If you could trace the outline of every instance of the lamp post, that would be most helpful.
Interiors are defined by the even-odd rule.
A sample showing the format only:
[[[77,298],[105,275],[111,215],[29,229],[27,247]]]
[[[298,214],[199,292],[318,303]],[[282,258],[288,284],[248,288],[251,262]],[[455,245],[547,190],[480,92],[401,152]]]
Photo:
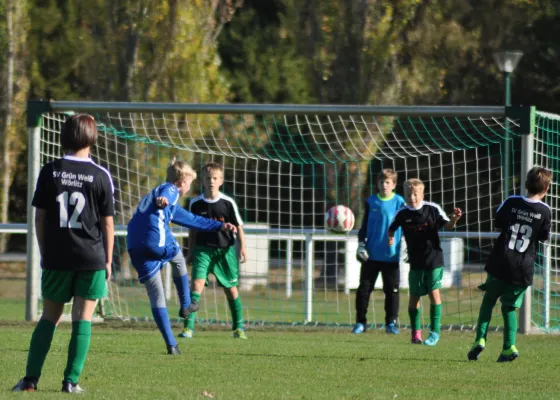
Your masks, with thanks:
[[[503,51],[494,53],[494,59],[498,67],[503,74],[505,86],[505,107],[511,106],[510,79],[511,75],[517,66],[524,53],[517,51]],[[511,155],[510,152],[509,121],[506,116],[505,123],[505,137],[504,150],[505,154],[504,161],[504,173],[505,177],[504,190],[504,198],[509,197],[510,173],[509,174],[510,166],[510,159]]]

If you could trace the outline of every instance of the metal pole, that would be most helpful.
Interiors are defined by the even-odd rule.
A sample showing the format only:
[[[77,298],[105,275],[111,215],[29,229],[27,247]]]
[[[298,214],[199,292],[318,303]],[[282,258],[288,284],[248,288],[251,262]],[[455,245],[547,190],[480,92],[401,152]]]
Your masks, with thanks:
[[[286,256],[286,298],[291,298],[292,294],[292,280],[293,252],[293,243],[291,239],[287,239]]]
[[[314,272],[314,266],[313,243],[313,236],[309,234],[305,236],[305,249],[306,271],[306,278],[305,301],[306,308],[305,315],[305,322],[312,322],[313,302],[313,294]]]
[[[505,177],[504,182],[504,199],[510,195],[509,189],[510,191],[510,151],[511,147],[510,143],[509,124],[509,120],[506,116],[505,123],[505,134],[504,153],[505,151],[504,160],[504,173]],[[504,72],[505,90],[505,106],[507,107],[511,105],[510,82],[510,77],[511,73],[507,72]]]
[[[550,241],[543,244],[544,256],[544,261],[543,259],[544,267],[544,318],[543,325],[546,329],[550,329],[551,303],[550,305],[551,287],[550,283],[551,275],[551,248]]]

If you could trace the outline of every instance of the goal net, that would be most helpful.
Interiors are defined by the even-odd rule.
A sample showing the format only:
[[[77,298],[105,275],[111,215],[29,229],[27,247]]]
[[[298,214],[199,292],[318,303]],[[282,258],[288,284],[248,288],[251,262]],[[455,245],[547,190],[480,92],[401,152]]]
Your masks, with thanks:
[[[100,135],[91,157],[111,172],[115,186],[117,239],[114,255],[114,272],[109,296],[103,303],[103,317],[126,320],[151,319],[149,301],[128,259],[126,251],[126,227],[140,199],[165,179],[165,166],[175,156],[191,164],[199,174],[204,163],[212,161],[225,165],[225,178],[222,191],[236,200],[245,225],[248,261],[240,265],[240,288],[244,317],[249,324],[320,325],[352,325],[355,321],[355,291],[359,283],[360,262],[356,261],[357,233],[362,219],[364,199],[376,192],[376,176],[382,168],[391,168],[398,172],[397,193],[402,194],[402,182],[416,176],[426,184],[426,200],[438,203],[449,215],[455,206],[463,209],[463,217],[454,231],[442,232],[445,263],[442,325],[452,328],[472,328],[476,323],[482,292],[476,287],[485,280],[484,264],[495,238],[493,218],[497,207],[506,196],[504,182],[508,182],[509,194],[520,194],[524,171],[533,158],[533,151],[527,152],[527,138],[534,141],[534,162],[557,169],[556,158],[549,156],[556,145],[557,119],[539,113],[539,126],[554,120],[550,133],[545,126],[530,136],[522,115],[506,118],[504,107],[401,107],[155,104],[139,103],[82,103],[58,102],[51,105],[51,111],[42,115],[37,144],[41,165],[61,156],[58,131],[69,112],[89,112],[95,117]],[[539,268],[533,304],[533,323],[548,328],[559,326],[550,307],[556,288],[542,282],[547,273],[556,281],[556,269]],[[226,298],[211,276],[201,298],[199,322],[229,324],[231,319]],[[357,218],[354,230],[348,234],[332,234],[324,229],[324,212],[338,204],[350,207]],[[408,266],[406,254],[403,250],[400,271],[401,279],[400,326],[407,327]],[[368,323],[381,327],[384,321],[383,291],[378,289],[373,292],[368,311]],[[179,303],[166,267],[163,272],[170,313]],[[544,249],[538,261],[542,267],[557,256],[554,251]],[[425,298],[422,304],[423,324],[429,324],[429,300]],[[177,237],[186,247],[188,230],[173,227]],[[199,180],[194,182],[189,197],[202,193]],[[504,144],[510,142],[511,156],[505,168]],[[496,310],[492,326],[501,326],[501,313]],[[550,197],[557,198],[555,185]],[[381,288],[381,276],[375,287]]]

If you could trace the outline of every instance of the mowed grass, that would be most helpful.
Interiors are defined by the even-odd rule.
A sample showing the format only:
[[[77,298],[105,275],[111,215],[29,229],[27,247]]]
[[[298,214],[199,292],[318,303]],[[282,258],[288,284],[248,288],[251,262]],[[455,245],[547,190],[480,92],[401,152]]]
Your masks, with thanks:
[[[199,399],[212,397],[222,399],[394,399],[402,398],[459,399],[481,398],[488,399],[551,399],[560,397],[560,381],[557,376],[560,365],[560,337],[554,335],[518,336],[520,358],[512,363],[495,363],[501,348],[501,334],[493,332],[479,362],[467,362],[466,353],[473,338],[473,332],[443,332],[441,341],[436,348],[409,344],[409,332],[391,336],[378,329],[354,336],[346,329],[248,329],[249,341],[233,340],[228,328],[199,329],[194,339],[179,341],[183,354],[178,357],[166,356],[164,344],[155,326],[142,324],[115,327],[108,324],[94,326],[90,354],[80,383],[89,391],[86,397],[104,399]],[[33,325],[22,322],[2,322],[0,326],[0,398],[15,398],[19,396],[37,399],[60,398],[60,384],[66,360],[66,351],[70,335],[70,325],[61,325],[57,330],[39,387],[40,392],[29,396],[9,393],[9,389],[24,373],[28,347]]]

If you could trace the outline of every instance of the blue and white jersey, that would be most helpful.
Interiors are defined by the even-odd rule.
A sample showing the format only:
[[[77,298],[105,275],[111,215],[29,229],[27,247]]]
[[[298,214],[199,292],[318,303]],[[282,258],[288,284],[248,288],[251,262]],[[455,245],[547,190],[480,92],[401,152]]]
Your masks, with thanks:
[[[221,222],[198,216],[197,216],[186,210],[178,204],[179,196],[178,188],[172,183],[166,182],[155,188],[141,200],[134,215],[128,225],[127,229],[128,233],[127,244],[128,249],[150,248],[155,249],[165,247],[176,242],[168,223],[172,222],[183,227],[192,228],[203,231],[218,231],[222,226]],[[164,196],[169,201],[169,205],[163,209],[159,209],[156,205],[156,198]]]
[[[359,242],[365,242],[368,250],[369,260],[385,262],[399,262],[400,255],[401,229],[397,230],[394,235],[395,241],[393,246],[389,246],[387,233],[390,225],[397,211],[405,205],[405,200],[399,195],[393,193],[389,198],[382,198],[378,195],[374,195],[369,197],[366,202],[364,216],[358,235]]]

